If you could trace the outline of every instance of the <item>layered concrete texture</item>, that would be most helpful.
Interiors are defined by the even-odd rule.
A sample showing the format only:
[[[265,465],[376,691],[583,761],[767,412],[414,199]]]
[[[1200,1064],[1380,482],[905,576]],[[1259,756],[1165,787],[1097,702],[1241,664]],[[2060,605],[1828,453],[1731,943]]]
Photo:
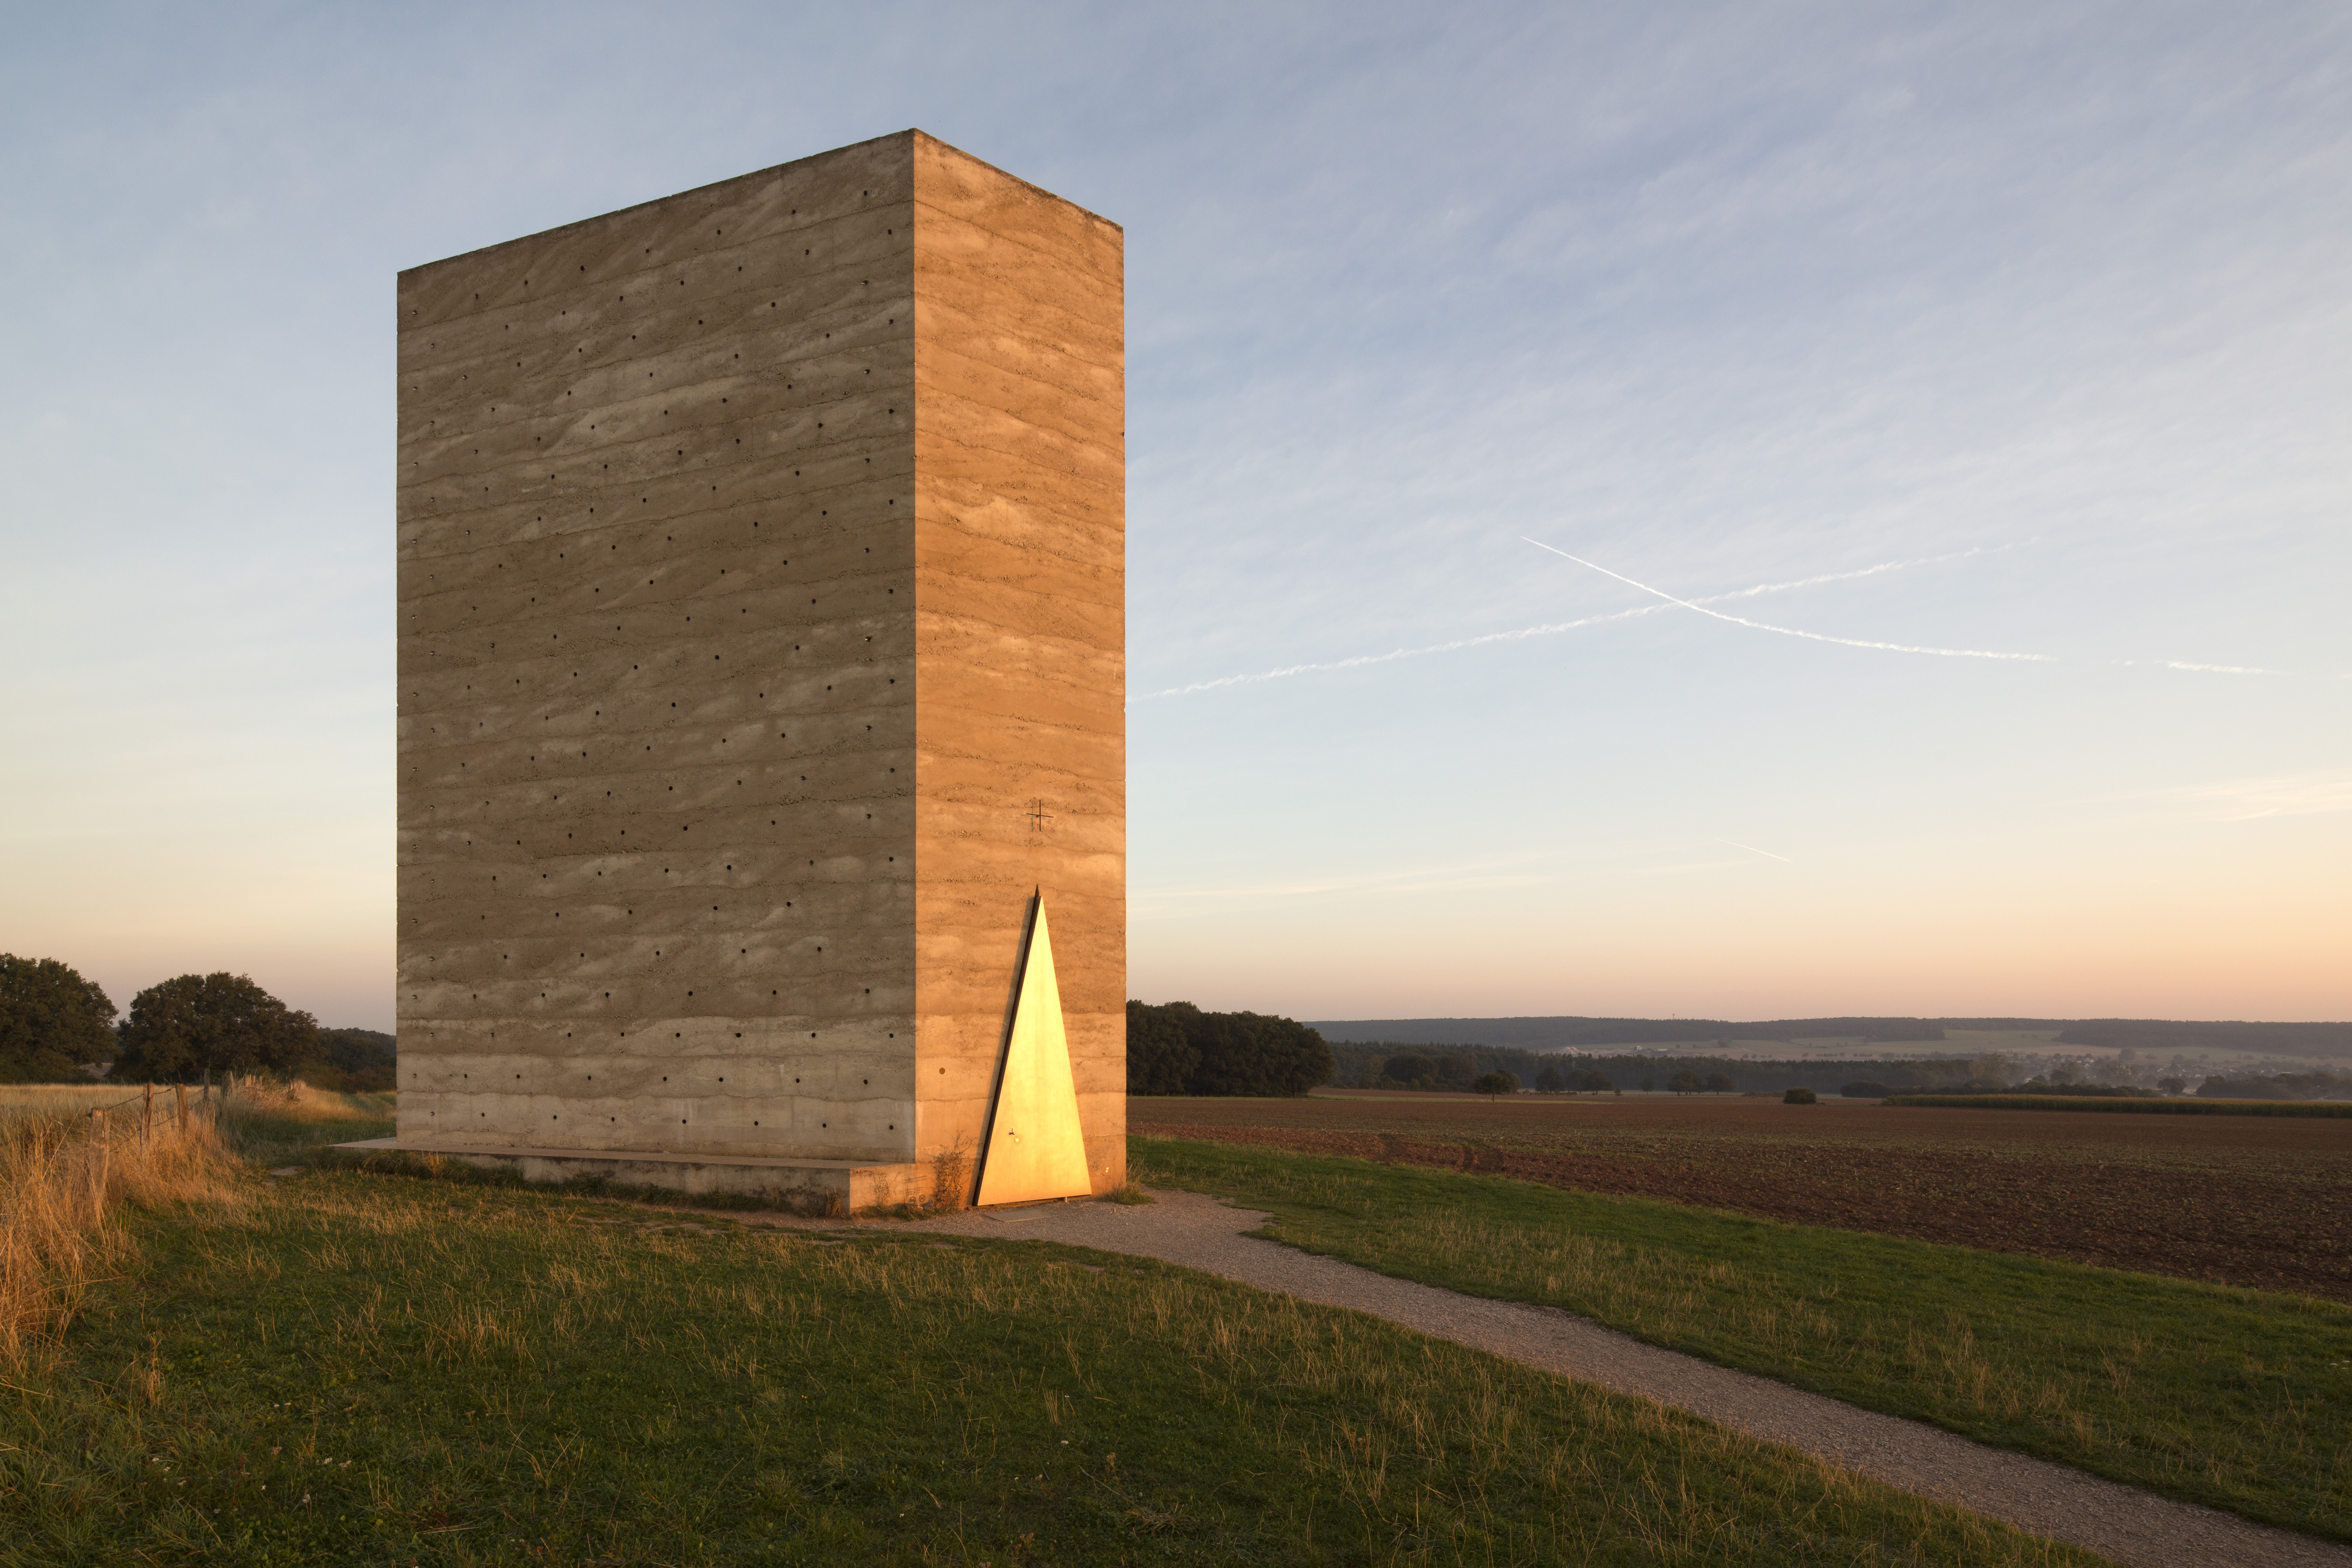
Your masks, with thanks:
[[[1006,1038],[1031,897],[1048,907],[1088,1186],[1124,1181],[1123,257],[1117,226],[911,131],[403,272],[399,280],[399,1145],[510,1158],[656,1156],[630,1171],[760,1160],[866,1172],[872,1190],[911,1190],[925,1172],[976,1168]]]

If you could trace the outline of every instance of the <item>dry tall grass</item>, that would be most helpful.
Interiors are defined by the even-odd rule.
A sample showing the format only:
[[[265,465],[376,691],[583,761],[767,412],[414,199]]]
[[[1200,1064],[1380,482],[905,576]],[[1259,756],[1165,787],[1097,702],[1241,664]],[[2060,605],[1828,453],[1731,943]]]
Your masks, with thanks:
[[[201,1107],[209,1107],[230,1124],[274,1115],[308,1122],[390,1117],[394,1096],[390,1093],[347,1093],[317,1089],[299,1080],[279,1083],[247,1075],[228,1078],[208,1089],[186,1086],[187,1100]],[[0,1125],[21,1120],[83,1116],[95,1109],[106,1109],[110,1116],[142,1114],[145,1086],[113,1082],[81,1084],[0,1084]],[[153,1087],[158,1105],[179,1093],[178,1086],[160,1085]]]
[[[0,1084],[0,1122],[36,1117],[83,1114],[97,1107],[115,1105],[138,1089],[116,1083],[95,1082],[77,1084]]]
[[[121,1261],[130,1243],[119,1214],[124,1202],[147,1206],[229,1196],[228,1168],[216,1114],[223,1105],[167,1089],[125,1098],[122,1086],[112,1086],[107,1109],[71,1113],[26,1103],[22,1089],[11,1090],[16,1114],[0,1122],[0,1363],[18,1372],[72,1320],[90,1286]],[[70,1091],[85,1106],[89,1097],[77,1088]]]
[[[317,1089],[299,1080],[279,1083],[254,1077],[238,1077],[229,1079],[219,1092],[219,1119],[234,1143],[237,1133],[267,1119],[290,1120],[306,1123],[388,1118],[394,1097],[389,1093],[358,1094]]]

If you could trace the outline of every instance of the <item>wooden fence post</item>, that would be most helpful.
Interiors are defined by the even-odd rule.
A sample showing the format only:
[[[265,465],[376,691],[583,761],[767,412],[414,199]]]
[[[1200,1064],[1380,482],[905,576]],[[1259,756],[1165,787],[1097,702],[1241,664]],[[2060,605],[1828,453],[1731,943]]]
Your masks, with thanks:
[[[91,1112],[97,1152],[91,1194],[91,1204],[93,1221],[103,1218],[108,1167],[109,1140],[104,1109],[97,1109]]]
[[[142,1132],[142,1157],[149,1156],[151,1148],[153,1116],[154,1087],[151,1081],[144,1088],[144,1100]]]

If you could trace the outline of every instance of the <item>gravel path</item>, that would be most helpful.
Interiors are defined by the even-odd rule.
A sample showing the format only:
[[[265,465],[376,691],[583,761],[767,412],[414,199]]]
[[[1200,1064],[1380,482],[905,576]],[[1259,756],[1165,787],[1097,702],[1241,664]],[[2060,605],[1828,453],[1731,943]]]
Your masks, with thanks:
[[[1244,1235],[1268,1217],[1197,1194],[1160,1191],[1150,1205],[1071,1203],[962,1214],[891,1227],[1059,1242],[1110,1252],[1154,1258],[1310,1301],[1359,1310],[1524,1364],[1690,1412],[1913,1493],[1971,1510],[2036,1534],[2092,1550],[2130,1568],[2267,1568],[2271,1565],[2352,1565],[2352,1550],[2099,1479],[2062,1466],[1986,1447],[1926,1425],[1879,1414],[1649,1345],[1559,1310],[1486,1300],[1416,1284]]]

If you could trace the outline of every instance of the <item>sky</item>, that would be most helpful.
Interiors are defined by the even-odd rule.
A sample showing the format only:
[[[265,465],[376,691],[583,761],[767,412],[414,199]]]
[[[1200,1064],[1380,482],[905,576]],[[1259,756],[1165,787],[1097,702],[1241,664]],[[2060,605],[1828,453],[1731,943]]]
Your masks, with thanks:
[[[1124,5],[5,5],[0,57],[0,950],[72,963],[116,1000],[184,971],[241,971],[331,1026],[391,1026],[394,950],[394,277],[398,268],[914,125],[1123,224],[1128,273],[1130,994],[1316,1018],[1545,1014],[1762,1017],[1858,1014],[2352,1019],[2352,11],[2335,4]]]

